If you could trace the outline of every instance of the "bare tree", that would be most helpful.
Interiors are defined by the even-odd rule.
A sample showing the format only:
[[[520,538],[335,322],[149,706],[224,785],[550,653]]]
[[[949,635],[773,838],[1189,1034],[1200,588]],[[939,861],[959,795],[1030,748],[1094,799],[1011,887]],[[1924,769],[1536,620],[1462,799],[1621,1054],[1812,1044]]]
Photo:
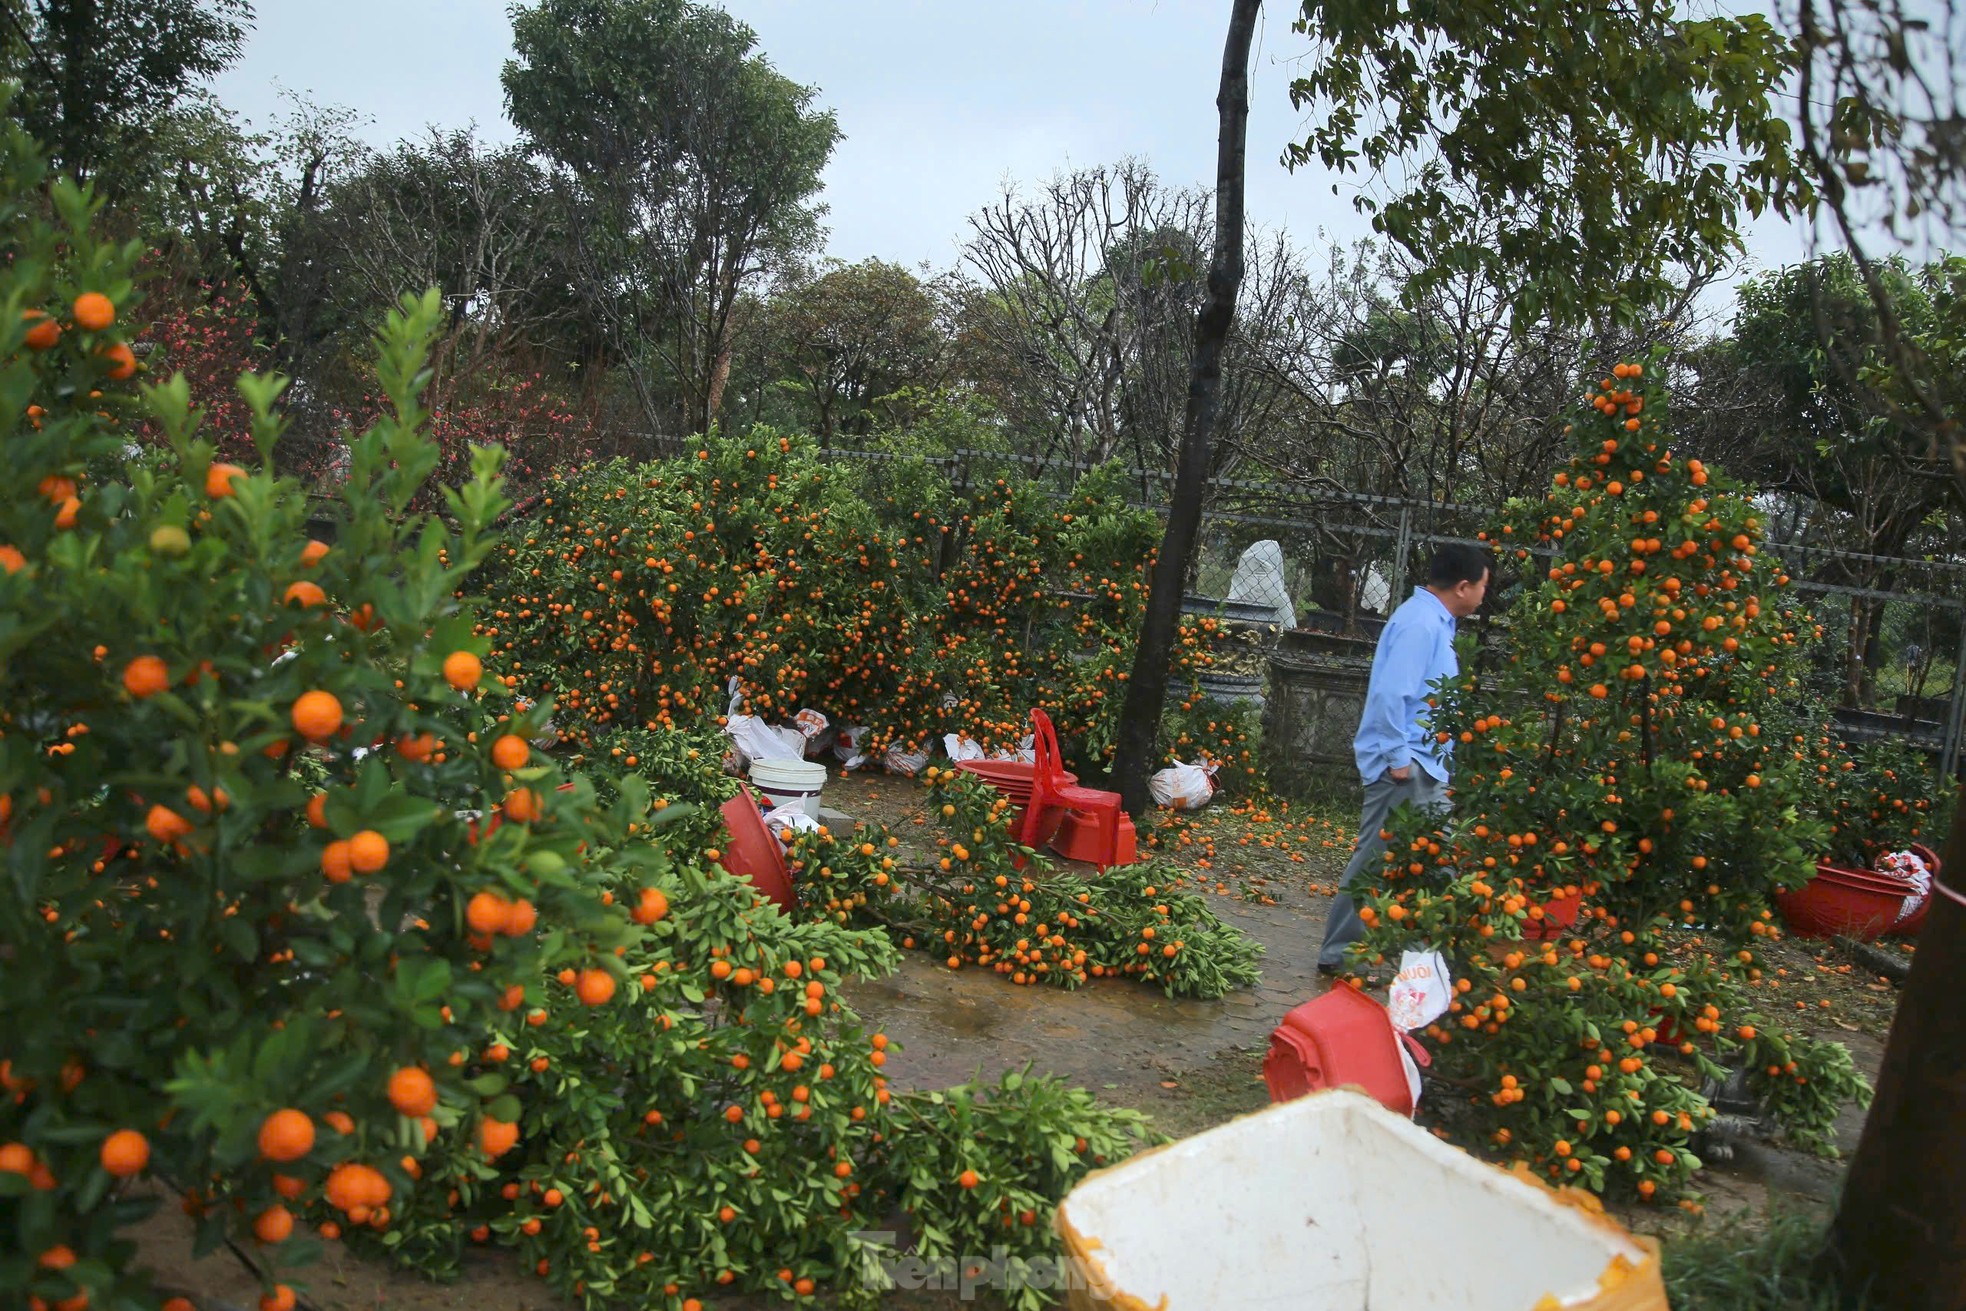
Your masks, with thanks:
[[[342,294],[355,306],[386,306],[405,287],[439,287],[451,313],[445,346],[451,368],[469,371],[508,351],[518,338],[539,336],[572,317],[570,305],[551,301],[551,282],[561,271],[551,256],[556,221],[546,180],[517,147],[483,149],[470,129],[445,132],[432,127],[422,140],[367,159],[332,195],[343,252]]]
[[[1903,329],[1877,251],[1908,247],[1942,248],[1966,233],[1966,12],[1956,0],[1786,0],[1776,9],[1801,48],[1794,110],[1800,125],[1801,158],[1820,203],[1821,226],[1852,258],[1876,306],[1883,349],[1899,376],[1907,407],[1926,428],[1934,457],[1951,459],[1956,477],[1966,482],[1966,426],[1940,389],[1923,353]]]
[[[1028,201],[1011,190],[973,219],[963,262],[976,279],[962,299],[959,317],[960,353],[972,379],[1025,438],[1027,454],[1085,464],[1118,457],[1150,471],[1171,469],[1182,439],[1191,381],[1193,324],[1206,298],[1213,197],[1207,190],[1166,188],[1136,160],[1060,175]],[[1221,359],[1222,382],[1209,473],[1227,474],[1244,455],[1261,451],[1284,421],[1291,397],[1279,380],[1299,342],[1296,328],[1308,284],[1300,258],[1284,234],[1247,233],[1241,294]]]
[[[1008,186],[994,204],[974,215],[962,259],[981,281],[966,298],[961,320],[965,352],[1001,411],[1034,442],[1030,454],[1079,462],[1100,462],[1121,452],[1127,363],[1139,356],[1142,341],[1163,326],[1131,312],[1107,267],[1112,254],[1123,249],[1146,261],[1169,234],[1189,235],[1196,229],[1203,198],[1163,188],[1144,164],[1130,159],[1120,164],[1056,175],[1028,201]]]
[[[1248,107],[1248,62],[1260,0],[1234,0],[1223,53],[1217,104],[1219,125],[1214,223],[1205,298],[1194,322],[1190,383],[1166,529],[1150,575],[1150,588],[1116,736],[1115,774],[1123,804],[1130,813],[1140,814],[1149,802],[1147,782],[1162,714],[1172,651],[1198,533],[1219,410],[1223,352],[1233,326],[1244,268],[1246,225],[1244,202]]]

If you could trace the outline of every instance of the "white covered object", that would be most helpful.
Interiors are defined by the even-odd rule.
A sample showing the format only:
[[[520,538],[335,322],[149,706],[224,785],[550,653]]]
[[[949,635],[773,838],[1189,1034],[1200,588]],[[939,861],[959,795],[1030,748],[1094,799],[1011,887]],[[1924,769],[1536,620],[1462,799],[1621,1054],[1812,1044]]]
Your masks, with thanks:
[[[1217,789],[1214,764],[1178,764],[1155,772],[1149,779],[1150,793],[1157,805],[1178,810],[1193,810],[1202,808],[1211,800]]]
[[[1086,1276],[1097,1299],[1074,1300],[1074,1305],[1141,1305],[1175,1311],[1274,1306],[1299,1311],[1524,1311],[1592,1306],[1605,1282],[1617,1284],[1618,1307],[1665,1309],[1655,1256],[1614,1224],[1470,1156],[1358,1093],[1331,1090],[1288,1101],[1090,1175],[1066,1196],[1056,1216],[1075,1275]]]
[[[1275,539],[1255,542],[1243,553],[1229,587],[1228,600],[1270,607],[1275,615],[1275,621],[1288,630],[1296,627],[1295,613],[1284,571],[1284,560],[1280,545]]]
[[[1369,566],[1360,593],[1360,604],[1363,609],[1378,614],[1386,614],[1389,610],[1392,598],[1390,581],[1378,563]]]
[[[825,765],[796,758],[789,759],[755,759],[750,767],[748,778],[774,809],[794,805],[801,806],[807,815],[816,821],[819,817],[820,799],[827,776]]]

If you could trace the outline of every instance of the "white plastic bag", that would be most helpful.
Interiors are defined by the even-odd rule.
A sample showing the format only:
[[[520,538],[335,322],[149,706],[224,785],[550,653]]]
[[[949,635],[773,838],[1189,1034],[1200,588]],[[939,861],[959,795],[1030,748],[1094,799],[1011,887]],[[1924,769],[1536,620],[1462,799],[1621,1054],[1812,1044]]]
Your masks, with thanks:
[[[559,742],[559,733],[553,721],[550,717],[537,728],[535,736],[530,740],[533,746],[542,750],[550,750],[556,748]],[[532,709],[535,703],[531,699],[522,695],[515,698],[515,709],[522,714]]]
[[[834,744],[837,734],[824,714],[814,709],[806,708],[800,710],[794,717],[794,725],[803,738],[802,755],[807,759],[821,757]]]
[[[1178,763],[1154,773],[1149,780],[1150,793],[1157,805],[1178,810],[1195,810],[1206,806],[1218,788],[1214,775],[1217,767],[1212,765]]]
[[[822,826],[805,812],[803,799],[782,805],[766,813],[763,818],[766,825],[775,833],[816,831]]]
[[[776,759],[799,760],[803,758],[805,739],[797,730],[770,726],[757,716],[738,714],[728,717],[725,730],[733,743],[736,769],[742,771],[751,761]]]
[[[1428,1025],[1448,1010],[1451,998],[1451,981],[1445,961],[1438,952],[1405,951],[1389,991],[1388,1015],[1395,1028],[1408,1032]]]
[[[1017,749],[1002,748],[988,754],[991,760],[1019,761],[1025,763],[1035,763],[1036,757],[1034,735],[1026,734]]]
[[[898,744],[888,747],[883,758],[883,765],[889,772],[912,778],[928,764],[929,753],[928,749],[905,749]]]
[[[951,733],[945,735],[943,740],[946,753],[953,762],[984,759],[985,755],[984,749],[978,742],[964,734]]]
[[[1413,1105],[1417,1108],[1421,1094],[1421,1074],[1404,1033],[1423,1027],[1447,1012],[1452,995],[1451,979],[1444,958],[1437,952],[1406,951],[1390,988],[1387,1006],[1388,1017],[1395,1030],[1395,1040],[1409,1088]]]
[[[1396,1036],[1395,1041],[1408,1087],[1411,1103],[1416,1110],[1422,1095],[1422,1083],[1421,1072],[1405,1040]]]
[[[841,727],[833,746],[834,755],[842,762],[844,770],[851,771],[866,763],[868,758],[859,746],[867,731],[866,726],[849,726]]]

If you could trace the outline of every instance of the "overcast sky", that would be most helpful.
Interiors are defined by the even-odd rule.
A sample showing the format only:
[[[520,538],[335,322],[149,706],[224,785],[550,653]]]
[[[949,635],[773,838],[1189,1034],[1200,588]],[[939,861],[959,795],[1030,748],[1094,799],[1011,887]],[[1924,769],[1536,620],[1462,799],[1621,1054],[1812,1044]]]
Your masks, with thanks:
[[[762,50],[787,75],[820,89],[820,103],[836,111],[844,136],[825,175],[830,254],[849,261],[871,256],[944,268],[954,263],[969,215],[989,202],[1006,176],[1028,187],[1059,169],[1142,157],[1170,184],[1206,184],[1213,176],[1216,86],[1228,5],[1212,0],[729,0],[725,7],[757,30]],[[281,108],[278,87],[359,112],[365,140],[384,146],[433,124],[450,127],[474,122],[487,139],[510,140],[498,77],[512,38],[504,0],[258,0],[256,27],[241,62],[215,84],[222,100],[260,126]],[[1286,94],[1305,43],[1288,29],[1292,6],[1265,5],[1253,69],[1247,198],[1252,221],[1286,229],[1306,251],[1367,235],[1369,227],[1321,171],[1288,172],[1276,161],[1304,122]],[[1761,265],[1791,262],[1803,254],[1796,231],[1766,223],[1749,234],[1750,258]]]

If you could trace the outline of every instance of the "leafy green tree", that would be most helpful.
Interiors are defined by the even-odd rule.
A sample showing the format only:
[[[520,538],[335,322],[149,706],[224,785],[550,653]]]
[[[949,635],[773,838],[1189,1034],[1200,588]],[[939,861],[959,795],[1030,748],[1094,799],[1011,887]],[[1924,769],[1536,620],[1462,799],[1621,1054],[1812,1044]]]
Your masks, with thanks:
[[[943,306],[935,291],[902,266],[871,258],[853,265],[837,264],[815,278],[794,283],[769,304],[769,327],[786,380],[805,403],[810,430],[827,442],[839,431],[865,436],[880,419],[877,402],[906,388],[933,386],[947,357],[947,339],[942,323]]]
[[[1486,5],[1411,6],[1388,0],[1331,0],[1303,5],[1295,27],[1313,43],[1307,69],[1291,86],[1292,104],[1317,113],[1311,133],[1286,152],[1293,166],[1315,160],[1340,173],[1366,172],[1383,191],[1354,198],[1375,229],[1422,261],[1421,287],[1476,269],[1507,292],[1524,327],[1541,318],[1574,321],[1600,315],[1626,321],[1671,294],[1676,269],[1704,273],[1738,247],[1740,215],[1794,211],[1811,197],[1790,147],[1791,130],[1774,97],[1796,63],[1794,48],[1764,15],[1694,17],[1673,0],[1506,0]]]
[[[249,0],[6,0],[0,11],[0,73],[19,80],[23,89],[13,108],[33,135],[47,147],[54,165],[79,181],[92,181],[113,194],[128,191],[147,178],[155,161],[152,145],[193,87],[231,65],[239,56],[254,13]]]
[[[1919,541],[1943,549],[1943,537],[1933,538],[1934,518],[1950,501],[1950,488],[1914,409],[1893,395],[1879,312],[1853,259],[1841,252],[1752,279],[1742,285],[1734,334],[1699,355],[1707,417],[1695,429],[1701,454],[1720,459],[1794,505],[1797,518],[1808,517],[1810,538],[1868,556],[1895,557],[1916,551]],[[1916,270],[1902,260],[1879,261],[1874,272],[1890,293],[1889,313],[1908,343],[1943,354],[1947,348],[1937,322],[1938,294],[1966,263],[1950,258]],[[1869,598],[1853,595],[1842,676],[1843,696],[1865,704],[1882,654],[1883,607]],[[1872,590],[1906,581],[1876,562],[1831,561],[1844,583]]]
[[[815,108],[816,90],[787,80],[757,51],[756,33],[721,10],[679,0],[545,0],[514,12],[515,57],[503,73],[509,115],[550,164],[563,198],[574,252],[574,285],[620,359],[651,426],[660,430],[672,415],[690,430],[707,430],[721,408],[733,356],[733,316],[742,293],[758,276],[813,247],[818,237],[820,175],[840,134],[832,113]],[[673,380],[674,396],[661,394],[664,379]]]

